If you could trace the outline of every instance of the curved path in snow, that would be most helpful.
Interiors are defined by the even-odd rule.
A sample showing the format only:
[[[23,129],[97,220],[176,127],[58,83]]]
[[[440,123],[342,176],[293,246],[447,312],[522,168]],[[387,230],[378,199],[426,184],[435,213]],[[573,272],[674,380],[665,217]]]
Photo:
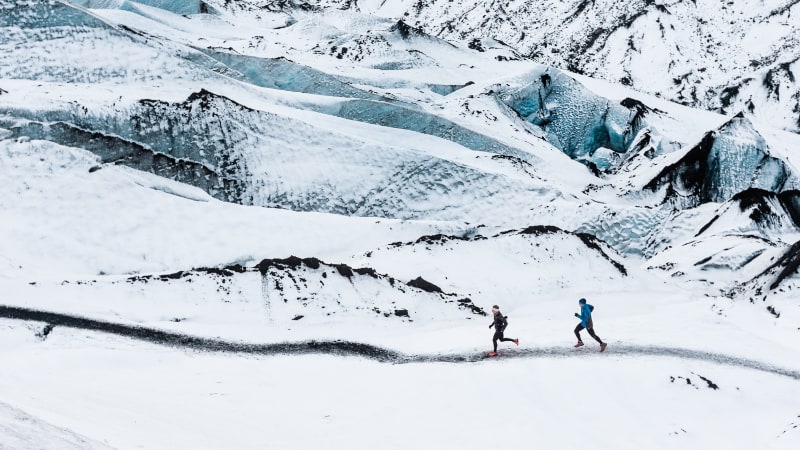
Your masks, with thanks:
[[[487,359],[484,353],[473,352],[442,354],[407,354],[367,344],[347,341],[313,341],[261,344],[237,342],[200,337],[143,327],[108,322],[71,315],[0,305],[0,318],[48,323],[51,327],[61,326],[78,329],[102,332],[162,345],[205,351],[265,355],[327,354],[341,356],[359,356],[380,362],[397,364],[442,362],[447,363],[470,363]],[[755,360],[711,352],[681,348],[641,345],[618,344],[609,346],[605,355],[644,355],[696,360],[752,369],[800,380],[800,370],[793,370]],[[509,348],[502,353],[497,359],[584,357],[590,355],[601,356],[594,346],[578,350],[571,347],[538,347],[534,348]]]

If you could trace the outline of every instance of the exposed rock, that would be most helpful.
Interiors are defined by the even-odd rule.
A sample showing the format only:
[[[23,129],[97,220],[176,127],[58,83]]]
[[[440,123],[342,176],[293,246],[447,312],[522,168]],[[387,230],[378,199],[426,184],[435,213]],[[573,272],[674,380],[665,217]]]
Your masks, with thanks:
[[[432,283],[429,282],[421,277],[418,277],[406,283],[410,286],[423,290],[427,292],[435,292],[442,293],[441,288]]]

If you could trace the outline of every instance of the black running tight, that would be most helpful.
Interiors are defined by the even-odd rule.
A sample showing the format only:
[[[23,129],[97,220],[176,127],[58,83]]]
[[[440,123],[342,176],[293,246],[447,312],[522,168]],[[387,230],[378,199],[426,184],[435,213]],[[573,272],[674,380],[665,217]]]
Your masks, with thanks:
[[[515,339],[506,338],[505,339],[502,331],[496,331],[493,337],[493,341],[494,349],[495,353],[497,350],[497,346],[498,340],[502,341],[503,342],[509,341],[513,342],[514,340]]]
[[[583,342],[580,335],[580,331],[584,329],[585,328],[582,324],[578,324],[575,329],[574,332],[579,342]],[[587,331],[591,337],[592,337],[598,342],[602,345],[603,342],[595,333],[593,328],[588,328]]]

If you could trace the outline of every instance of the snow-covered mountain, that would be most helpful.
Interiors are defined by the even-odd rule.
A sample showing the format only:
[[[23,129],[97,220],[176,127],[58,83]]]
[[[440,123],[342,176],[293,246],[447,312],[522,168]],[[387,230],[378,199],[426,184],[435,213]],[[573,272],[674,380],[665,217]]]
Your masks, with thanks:
[[[603,448],[795,448],[799,441],[796,414],[800,263],[800,149],[797,72],[797,2],[521,2],[374,0],[344,1],[0,0],[0,327],[6,364],[0,399],[0,446],[253,448],[412,447],[476,448],[501,442],[514,449],[530,443],[526,432],[516,431],[496,440],[475,431],[502,425],[459,398],[478,387],[476,404],[496,412],[492,391],[500,391],[524,430],[532,428],[548,448],[579,448],[587,444],[569,431],[583,425]],[[594,305],[598,334],[609,342],[608,358],[581,358],[598,347],[572,349],[576,300],[585,296]],[[480,360],[491,339],[489,310],[496,303],[509,318],[509,336],[521,338],[519,347],[505,342],[500,354],[515,358],[493,366]],[[199,400],[217,376],[237,404]],[[387,444],[393,422],[420,431]],[[209,425],[238,414],[250,417],[219,432]],[[375,427],[361,441],[348,439],[362,423]],[[577,410],[583,400],[603,407],[604,414]],[[139,418],[148,432],[133,433],[127,415]],[[271,419],[265,433],[257,432],[259,414]],[[165,410],[143,419],[149,401]],[[606,388],[586,390],[584,374]],[[443,416],[454,434],[432,426]],[[425,414],[413,414],[415,401],[425,405]],[[126,392],[123,380],[143,382]],[[75,413],[74,402],[90,406]]]
[[[727,114],[745,111],[784,130],[800,131],[800,89],[797,78],[800,68],[800,29],[797,25],[798,2],[794,0],[760,0],[728,1],[706,0],[678,1],[644,0],[620,2],[610,0],[530,1],[499,2],[492,0],[453,2],[449,0],[321,0],[305,2],[314,6],[348,9],[399,18],[435,37],[466,43],[479,51],[504,48],[513,54],[512,58],[526,59],[621,84],[679,103]],[[249,2],[258,5],[271,2]]]

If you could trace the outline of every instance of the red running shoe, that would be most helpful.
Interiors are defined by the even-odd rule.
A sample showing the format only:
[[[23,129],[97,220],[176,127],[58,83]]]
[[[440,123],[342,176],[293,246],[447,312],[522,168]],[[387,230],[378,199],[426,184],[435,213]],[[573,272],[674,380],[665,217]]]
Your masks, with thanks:
[[[518,347],[519,343],[519,339],[514,339],[513,341]]]
[[[584,343],[579,341],[579,342],[574,345],[575,349],[576,348],[580,347],[584,345]]]
[[[497,356],[497,352],[491,351],[493,352],[488,353],[487,357],[492,357]]]
[[[600,352],[604,352],[607,346],[607,344],[606,343],[602,343],[600,346]]]

